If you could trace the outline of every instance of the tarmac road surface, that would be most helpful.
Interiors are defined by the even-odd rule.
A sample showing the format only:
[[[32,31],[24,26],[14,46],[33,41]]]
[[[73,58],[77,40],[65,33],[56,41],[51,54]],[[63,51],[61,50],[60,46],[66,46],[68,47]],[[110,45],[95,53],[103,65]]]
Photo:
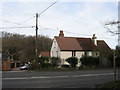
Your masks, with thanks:
[[[88,70],[72,71],[63,71],[59,72],[55,71],[51,72],[38,72],[32,71],[34,72],[30,71],[15,71],[3,72],[2,75],[2,88],[93,88],[98,84],[108,81],[112,81],[114,78],[114,76],[113,69],[106,69],[102,70]]]

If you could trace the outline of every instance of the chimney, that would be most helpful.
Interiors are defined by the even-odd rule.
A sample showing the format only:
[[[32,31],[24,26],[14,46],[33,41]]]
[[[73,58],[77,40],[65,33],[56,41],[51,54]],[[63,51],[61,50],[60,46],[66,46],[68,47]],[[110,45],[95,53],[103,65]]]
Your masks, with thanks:
[[[64,34],[62,30],[60,30],[60,32],[59,37],[62,38],[64,37]]]
[[[92,39],[94,44],[97,46],[97,38],[94,33]]]

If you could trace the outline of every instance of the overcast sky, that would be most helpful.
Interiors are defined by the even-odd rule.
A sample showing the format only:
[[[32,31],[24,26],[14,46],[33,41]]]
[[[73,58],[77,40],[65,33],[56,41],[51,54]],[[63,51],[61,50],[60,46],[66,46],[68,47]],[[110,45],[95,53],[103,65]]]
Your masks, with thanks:
[[[106,0],[106,2],[103,2],[103,0],[100,2],[96,2],[99,0],[95,0],[95,2],[87,2],[90,0],[80,2],[82,1],[79,0],[76,2],[72,0],[70,1],[71,0],[64,2],[63,0],[59,0],[58,2],[43,13],[40,15],[39,20],[39,35],[46,35],[51,38],[52,38],[59,35],[59,30],[63,30],[65,35],[65,36],[72,37],[87,37],[91,38],[93,34],[96,34],[97,38],[97,39],[104,40],[105,40],[110,47],[114,49],[117,44],[117,36],[114,36],[109,33],[108,33],[106,28],[104,28],[104,25],[107,20],[110,21],[119,19],[118,18],[118,4],[117,0],[114,0],[117,2],[109,2],[109,0]],[[53,3],[54,2],[47,2],[50,0],[45,0],[45,2],[41,2],[44,0],[37,1],[39,0],[16,0],[18,1],[14,0],[5,0],[0,2],[0,27],[0,31],[7,31],[7,32],[23,34],[28,35],[35,35],[35,28],[29,28],[28,27],[35,26],[35,14],[41,12]],[[27,28],[20,28],[21,27],[27,27]],[[18,28],[14,28],[15,27],[19,27]],[[12,27],[14,27],[13,28],[9,28]],[[55,1],[57,0],[52,0]]]

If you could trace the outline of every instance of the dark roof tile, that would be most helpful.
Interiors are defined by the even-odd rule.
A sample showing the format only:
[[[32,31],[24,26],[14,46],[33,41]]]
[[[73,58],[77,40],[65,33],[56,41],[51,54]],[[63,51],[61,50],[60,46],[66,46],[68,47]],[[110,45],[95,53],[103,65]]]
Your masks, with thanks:
[[[61,50],[82,50],[82,48],[79,44],[76,38],[72,37],[65,37],[61,38],[59,37],[55,37],[59,46]]]
[[[97,44],[99,44],[97,46],[99,50],[104,51],[110,51],[111,49],[106,43],[104,40],[97,40]]]
[[[79,43],[82,48],[82,50],[97,50],[97,46],[95,45],[94,44],[91,38],[75,38],[77,39]]]
[[[96,46],[93,44],[91,39],[89,38],[80,38],[76,37],[78,38],[74,37],[62,37],[62,38],[55,36],[57,37],[55,37],[60,48],[60,50],[97,50],[97,46]]]

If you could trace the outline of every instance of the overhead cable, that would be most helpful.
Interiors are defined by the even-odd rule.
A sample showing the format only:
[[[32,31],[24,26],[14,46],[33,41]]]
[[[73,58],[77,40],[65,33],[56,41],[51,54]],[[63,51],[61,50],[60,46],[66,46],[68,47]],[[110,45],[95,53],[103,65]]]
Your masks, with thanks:
[[[30,27],[0,27],[0,29],[9,29],[20,28],[34,28],[36,26],[32,26]]]
[[[53,3],[41,12],[37,15],[39,16],[48,9],[58,2],[60,0],[57,0],[57,1]]]

